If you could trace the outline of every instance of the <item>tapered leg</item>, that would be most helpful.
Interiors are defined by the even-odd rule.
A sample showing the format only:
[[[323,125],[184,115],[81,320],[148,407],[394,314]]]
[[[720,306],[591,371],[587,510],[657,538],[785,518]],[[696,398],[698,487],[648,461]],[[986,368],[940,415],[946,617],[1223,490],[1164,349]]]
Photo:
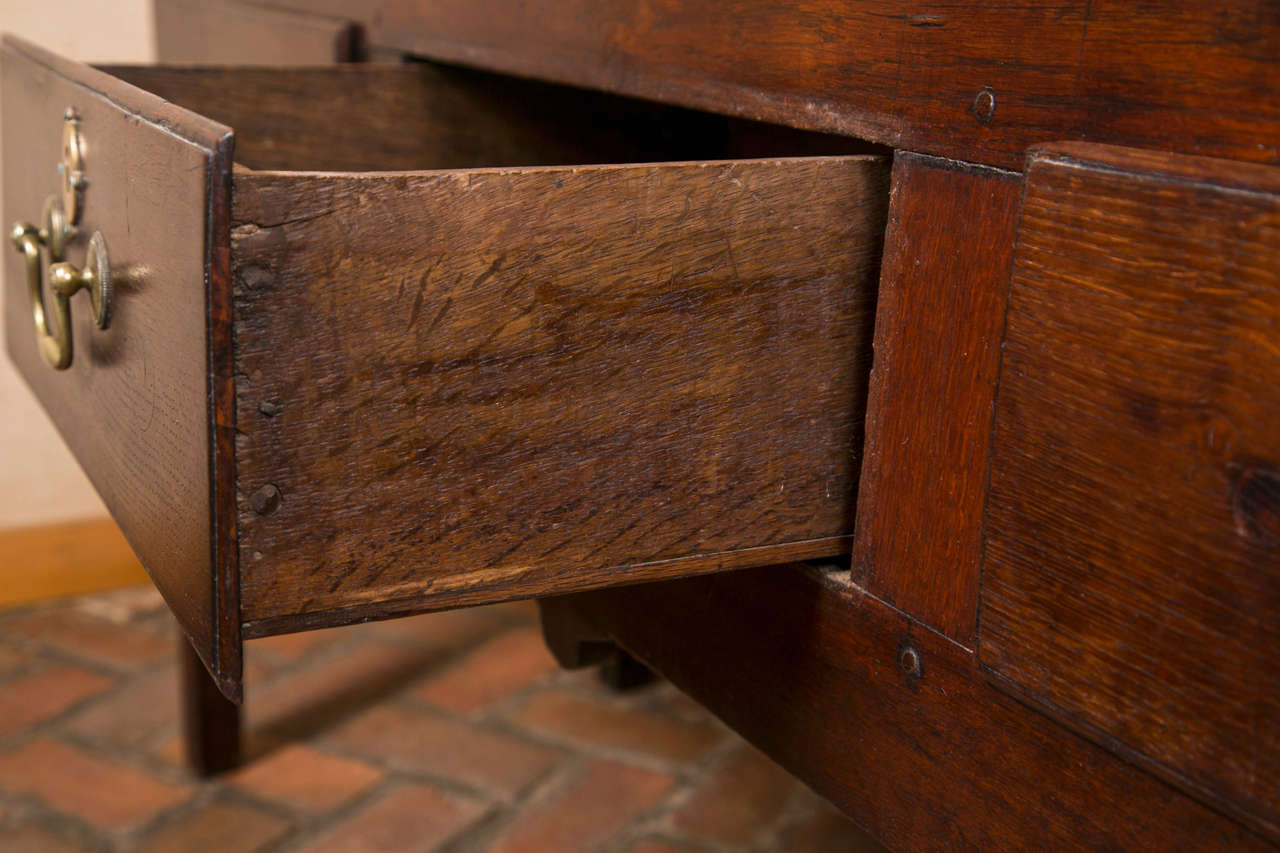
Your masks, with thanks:
[[[224,697],[185,637],[179,635],[179,647],[183,733],[186,758],[195,773],[202,776],[211,776],[236,767],[240,760],[240,707]]]

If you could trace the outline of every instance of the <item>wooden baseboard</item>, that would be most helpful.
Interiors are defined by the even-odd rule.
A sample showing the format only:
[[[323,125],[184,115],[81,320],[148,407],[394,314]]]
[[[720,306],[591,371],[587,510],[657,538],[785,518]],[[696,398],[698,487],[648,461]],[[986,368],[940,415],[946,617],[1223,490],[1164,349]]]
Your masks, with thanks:
[[[77,595],[146,582],[148,577],[116,525],[109,519],[95,519],[5,530],[0,530],[0,609],[41,600]]]

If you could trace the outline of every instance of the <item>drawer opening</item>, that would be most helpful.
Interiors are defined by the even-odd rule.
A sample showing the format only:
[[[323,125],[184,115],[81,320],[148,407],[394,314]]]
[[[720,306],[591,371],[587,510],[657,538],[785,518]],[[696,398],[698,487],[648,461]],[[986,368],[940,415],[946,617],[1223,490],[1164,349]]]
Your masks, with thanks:
[[[4,124],[5,204],[9,219],[32,215],[57,186],[57,170],[37,167],[59,151],[71,115],[90,152],[83,233],[102,232],[118,275],[108,330],[78,311],[75,361],[57,377],[39,360],[28,309],[6,312],[8,349],[102,495],[199,654],[230,696],[239,690],[241,639],[310,627],[845,554],[850,551],[890,176],[883,150],[853,140],[426,63],[301,69],[128,67],[95,71],[9,38],[0,45],[6,110],[25,119]],[[20,257],[12,253],[5,278],[7,306],[25,305]],[[113,414],[111,430],[89,429],[103,410]]]
[[[888,149],[864,141],[659,104],[641,100],[427,62],[398,65],[346,65],[284,69],[217,67],[114,66],[101,69],[178,105],[236,129],[236,165],[256,170],[307,171],[394,171],[649,162],[890,153]]]

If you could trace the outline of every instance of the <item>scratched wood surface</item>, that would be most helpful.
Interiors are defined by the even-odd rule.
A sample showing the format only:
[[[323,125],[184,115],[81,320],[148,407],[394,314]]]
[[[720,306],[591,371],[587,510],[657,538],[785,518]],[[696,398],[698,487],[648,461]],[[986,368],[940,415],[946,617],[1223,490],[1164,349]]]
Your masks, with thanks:
[[[890,208],[878,298],[875,343],[852,559],[852,578],[869,591],[955,640],[972,644],[976,622],[981,550],[981,523],[987,483],[987,457],[1015,227],[1023,186],[1019,175],[916,155],[898,154],[894,164]]]
[[[892,850],[1015,851],[1142,850],[1216,851],[1275,850],[1265,839],[986,684],[974,666],[974,654],[841,581],[843,571],[820,572],[805,566],[778,566],[577,594],[557,601],[562,618],[548,628],[571,664],[573,631],[588,643],[610,638],[653,667],[833,803]],[[919,654],[919,675],[905,673],[898,660],[907,645]]]
[[[1090,146],[1061,146],[1040,151],[1030,163],[1013,280],[992,455],[980,636],[981,660],[1002,682],[1221,808],[1230,809],[1276,837],[1280,814],[1280,547],[1280,228],[1280,169]]]
[[[236,272],[239,517],[243,616],[250,635],[415,608],[528,596],[847,551],[857,480],[875,290],[887,195],[887,163],[879,158],[851,157],[631,166],[506,169],[408,174],[237,173],[232,241]]]
[[[271,0],[271,5],[347,16],[364,24],[369,42],[436,59],[803,127],[853,135],[899,148],[1018,169],[1030,144],[1077,139],[1276,163],[1280,128],[1280,19],[1271,0],[1200,3],[1166,0],[1139,4],[1049,0],[1011,4],[966,0],[942,4],[917,0],[686,0],[660,3],[629,0],[358,0]]]
[[[9,355],[71,449],[207,666],[233,694],[240,675],[239,619],[225,546],[235,537],[219,489],[230,482],[225,459],[210,454],[214,426],[209,399],[224,399],[211,379],[210,346],[217,334],[209,317],[225,287],[225,218],[221,259],[210,212],[217,208],[230,169],[228,129],[83,65],[62,59],[8,36],[0,48],[4,93],[4,222],[39,219],[45,198],[57,190],[64,108],[80,112],[88,181],[80,239],[67,251],[70,262],[84,263],[84,237],[100,229],[108,245],[115,287],[110,328],[95,329],[84,296],[72,298],[74,356],[69,370],[56,373],[38,355],[22,257],[7,246],[4,253],[6,338]],[[230,209],[221,197],[222,216]]]

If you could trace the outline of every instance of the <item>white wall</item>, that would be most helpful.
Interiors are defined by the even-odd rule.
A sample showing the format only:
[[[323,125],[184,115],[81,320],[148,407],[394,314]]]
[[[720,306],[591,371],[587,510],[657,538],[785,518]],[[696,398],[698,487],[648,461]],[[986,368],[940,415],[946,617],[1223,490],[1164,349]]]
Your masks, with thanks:
[[[22,380],[17,375],[6,357],[0,352],[0,529],[105,515],[105,508]],[[152,0],[0,0],[0,30],[19,35],[61,55],[89,62],[151,62],[155,56]],[[6,238],[0,250],[11,251]],[[0,223],[5,234],[10,223]]]

